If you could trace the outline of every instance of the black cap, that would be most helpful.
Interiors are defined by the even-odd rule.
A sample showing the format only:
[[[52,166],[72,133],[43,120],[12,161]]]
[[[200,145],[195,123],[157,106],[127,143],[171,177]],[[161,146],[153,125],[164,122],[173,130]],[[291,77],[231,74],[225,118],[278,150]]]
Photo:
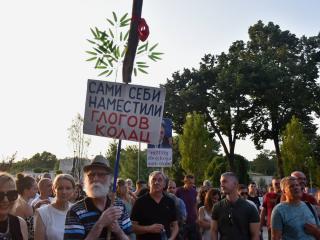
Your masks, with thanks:
[[[95,167],[99,167],[103,168],[109,172],[110,174],[112,171],[109,161],[104,157],[101,155],[97,155],[91,162],[89,165],[84,166],[83,171],[86,172],[90,170],[91,168]]]

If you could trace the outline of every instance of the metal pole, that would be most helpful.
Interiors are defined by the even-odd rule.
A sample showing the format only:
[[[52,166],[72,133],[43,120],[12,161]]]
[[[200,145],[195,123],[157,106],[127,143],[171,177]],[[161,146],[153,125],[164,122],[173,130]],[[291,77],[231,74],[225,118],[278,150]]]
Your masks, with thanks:
[[[138,158],[137,169],[138,167],[137,172],[137,179],[140,180],[140,156],[141,146],[141,142],[139,142],[138,153]]]

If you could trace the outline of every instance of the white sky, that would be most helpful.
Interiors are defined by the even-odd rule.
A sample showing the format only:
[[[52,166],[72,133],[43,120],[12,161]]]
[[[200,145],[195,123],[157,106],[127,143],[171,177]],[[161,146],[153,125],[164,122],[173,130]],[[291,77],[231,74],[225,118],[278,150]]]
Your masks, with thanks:
[[[74,155],[68,143],[67,130],[78,111],[83,115],[86,90],[86,82],[88,78],[97,78],[98,72],[94,70],[92,64],[85,61],[90,46],[86,39],[91,38],[90,27],[106,28],[106,20],[114,10],[119,16],[129,11],[131,15],[132,0],[59,0],[52,1],[43,0],[10,0],[0,2],[0,108],[1,112],[0,129],[0,159],[18,151],[18,159],[29,157],[38,152],[48,151],[60,158]],[[280,26],[282,30],[288,30],[300,37],[301,35],[312,36],[318,34],[320,21],[320,2],[316,0],[219,0],[144,0],[143,15],[150,28],[150,43],[159,42],[159,50],[165,53],[162,61],[151,65],[148,75],[141,75],[133,79],[134,84],[157,86],[170,78],[172,73],[185,67],[196,67],[205,53],[219,54],[227,49],[236,40],[248,40],[247,29],[261,19],[265,23],[272,21]],[[238,142],[236,152],[251,160],[258,154],[249,140]],[[92,137],[92,143],[89,150],[89,157],[98,153],[105,153],[108,138]]]

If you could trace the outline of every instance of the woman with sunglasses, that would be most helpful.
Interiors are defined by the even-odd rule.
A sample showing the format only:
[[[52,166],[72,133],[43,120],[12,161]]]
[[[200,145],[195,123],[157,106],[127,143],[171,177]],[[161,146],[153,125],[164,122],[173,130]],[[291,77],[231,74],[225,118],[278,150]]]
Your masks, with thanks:
[[[65,219],[68,210],[70,206],[69,200],[73,197],[75,190],[75,183],[74,179],[71,175],[67,174],[60,174],[55,177],[53,184],[53,191],[56,197],[54,202],[50,204],[40,208],[36,209],[35,220],[35,240],[62,240],[64,236]]]
[[[27,203],[32,199],[33,199],[38,191],[37,183],[36,182],[34,178],[28,175],[25,175],[21,173],[18,173],[17,176],[16,185],[19,196],[12,210],[12,214],[16,216],[22,217],[26,222],[28,227],[28,239],[30,240],[34,240],[33,219],[34,212],[32,207]]]
[[[200,207],[199,210],[199,218],[198,222],[201,229],[201,232],[202,240],[211,240],[211,234],[210,230],[211,222],[212,210],[213,206],[216,202],[220,201],[220,192],[218,189],[214,189],[212,188],[206,193],[204,201],[204,206]]]
[[[12,176],[4,172],[0,172],[0,239],[21,240],[28,240],[28,234],[26,222],[22,218],[14,216],[9,213],[18,197],[18,191],[17,193],[15,182]]]

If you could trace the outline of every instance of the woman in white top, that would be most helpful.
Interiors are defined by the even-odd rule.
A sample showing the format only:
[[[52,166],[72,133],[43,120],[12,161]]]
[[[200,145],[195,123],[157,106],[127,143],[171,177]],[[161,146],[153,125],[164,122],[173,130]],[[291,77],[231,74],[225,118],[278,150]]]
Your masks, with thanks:
[[[56,200],[51,204],[45,206],[36,210],[35,219],[35,240],[62,240],[64,235],[64,228],[66,215],[70,205],[69,201],[72,197],[74,193],[75,189],[75,183],[74,179],[71,175],[67,174],[58,174],[54,180],[53,185],[53,190],[56,196]]]
[[[215,189],[211,189],[205,194],[204,206],[200,207],[199,210],[199,217],[198,221],[201,228],[201,230],[202,240],[211,240],[211,233],[210,231],[212,211],[213,205],[220,200],[220,194],[219,190]]]

